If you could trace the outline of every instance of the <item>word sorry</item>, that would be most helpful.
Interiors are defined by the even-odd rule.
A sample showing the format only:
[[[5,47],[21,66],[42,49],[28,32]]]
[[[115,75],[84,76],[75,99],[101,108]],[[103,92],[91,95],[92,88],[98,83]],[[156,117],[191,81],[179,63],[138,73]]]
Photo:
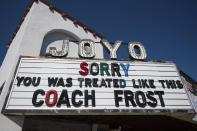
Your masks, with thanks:
[[[105,73],[108,76],[116,76],[116,74],[119,78],[120,77],[122,76],[120,72],[121,67],[122,68],[124,72],[124,76],[127,77],[128,77],[129,66],[131,65],[127,64],[125,65],[122,63],[120,63],[120,65],[116,63],[107,64],[107,63],[102,62],[99,64],[95,63],[91,63],[90,65],[87,64],[89,63],[83,62],[80,64],[80,68],[83,69],[79,71],[79,74],[83,76],[87,76],[89,72],[92,76],[97,76],[99,73],[100,71],[100,75],[103,76],[104,76]],[[109,67],[111,66],[111,71]],[[89,69],[88,67],[89,65]]]

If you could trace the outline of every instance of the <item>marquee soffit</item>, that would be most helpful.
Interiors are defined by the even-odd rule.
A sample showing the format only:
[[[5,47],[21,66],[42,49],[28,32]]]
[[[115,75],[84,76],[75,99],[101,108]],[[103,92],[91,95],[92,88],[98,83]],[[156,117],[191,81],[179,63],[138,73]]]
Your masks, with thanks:
[[[16,35],[20,28],[22,24],[25,19],[25,18],[30,10],[34,2],[39,2],[39,1],[43,3],[48,6],[50,10],[53,10],[57,12],[63,16],[61,17],[64,17],[70,19],[72,22],[73,20],[73,23],[80,26],[85,30],[90,32],[95,36],[97,36],[102,39],[104,38],[103,36],[90,28],[82,23],[83,22],[78,21],[78,20],[71,16],[66,13],[65,13],[61,10],[57,8],[53,5],[45,0],[31,0],[31,1],[24,14],[19,23],[17,27],[13,33],[13,34],[7,46],[5,47],[9,48],[9,47]]]

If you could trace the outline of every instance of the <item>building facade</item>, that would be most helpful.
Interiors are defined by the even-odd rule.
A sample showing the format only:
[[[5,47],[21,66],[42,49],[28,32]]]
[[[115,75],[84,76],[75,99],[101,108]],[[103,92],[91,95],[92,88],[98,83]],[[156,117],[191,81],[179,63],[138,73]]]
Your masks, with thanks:
[[[189,91],[196,95],[196,82],[184,73],[178,70],[174,63],[162,62],[153,62],[135,61],[131,63],[127,61],[116,61],[116,51],[121,42],[116,42],[114,46],[109,46],[106,41],[102,41],[104,37],[79,21],[60,10],[44,0],[32,0],[14,33],[7,47],[8,49],[7,53],[0,69],[0,108],[2,112],[0,115],[0,130],[5,131],[9,131],[14,130],[18,131],[23,130],[25,131],[30,130],[39,131],[44,130],[48,131],[55,130],[76,131],[74,130],[95,131],[107,131],[148,130],[181,130],[197,130],[196,122],[191,120],[195,115],[195,101],[191,102],[192,96],[188,96],[188,92],[184,89],[188,86]],[[167,76],[171,77],[175,74],[177,79],[172,79],[166,80],[165,74],[157,74],[164,78],[159,82],[159,78],[154,80],[151,77],[152,71],[146,72],[149,76],[134,74],[135,78],[131,80],[134,88],[148,88],[152,90],[146,90],[149,94],[143,94],[143,89],[139,91],[135,95],[136,100],[134,104],[131,96],[134,92],[129,91],[125,89],[121,90],[121,88],[125,88],[127,80],[129,64],[133,64],[140,66],[145,66],[141,69],[149,69],[148,66],[154,65],[155,69],[160,71],[160,68],[165,71],[171,70],[172,73]],[[101,93],[101,98],[94,100],[101,105],[94,108],[93,95],[89,92],[92,88],[87,87],[100,87],[104,87],[104,89],[95,89],[95,92],[100,91],[105,93],[110,90],[115,91],[108,96],[115,94],[115,104],[110,107],[111,102],[106,94]],[[69,104],[66,100],[64,92],[58,93],[60,86],[62,90],[66,88],[73,94],[67,94],[74,96],[84,96],[83,104],[75,97],[68,98],[72,104],[71,106],[72,110],[63,108],[61,110],[57,109],[58,102],[62,104]],[[142,45],[134,42],[133,46],[138,45],[141,55],[137,55],[130,53],[134,58],[139,59],[145,58],[146,54]],[[138,108],[121,107],[121,102],[126,99],[121,97],[121,93],[126,94],[127,99],[125,104],[132,104]],[[69,87],[75,86],[75,82],[71,83],[69,77],[79,82],[79,89],[73,93]],[[109,49],[112,60],[104,60],[103,48]],[[170,98],[162,99],[162,92],[174,92],[174,97]],[[75,78],[76,74],[74,69],[77,62],[81,68],[81,73],[79,70],[80,79]],[[161,84],[162,91],[154,90],[155,86],[153,83],[156,81]],[[67,74],[66,83],[61,82],[61,74]],[[68,69],[64,73],[62,65],[58,64],[58,62],[62,64],[68,64]],[[43,79],[49,83],[52,82],[51,86],[45,89]],[[112,89],[106,89],[108,81],[112,81]],[[54,77],[49,80],[50,75],[46,75],[50,69],[53,73]],[[53,82],[56,77],[59,85],[53,86]],[[144,100],[146,98],[152,99],[152,103]],[[163,103],[171,103],[168,99],[172,100],[171,105],[168,106]],[[105,75],[110,76],[110,79],[106,82],[107,77]],[[158,97],[154,99],[152,92]],[[41,85],[38,84],[39,78],[41,79]],[[102,82],[97,85],[96,82],[101,80]],[[134,49],[130,43],[130,50]],[[33,81],[35,89],[31,87]],[[99,77],[92,77],[87,75],[97,76]],[[87,88],[82,91],[83,86]],[[167,67],[162,69],[163,65]],[[140,83],[134,83],[135,80]],[[32,88],[34,92],[30,93]],[[64,97],[60,99],[63,93]],[[38,96],[44,96],[39,99]],[[42,103],[44,99],[46,104]],[[145,81],[149,81],[148,85]],[[34,66],[34,69],[29,68]],[[86,71],[91,69],[91,72]],[[88,106],[91,102],[91,107]],[[120,79],[113,79],[115,77]],[[53,97],[50,97],[51,93]],[[84,103],[85,107],[82,107]]]

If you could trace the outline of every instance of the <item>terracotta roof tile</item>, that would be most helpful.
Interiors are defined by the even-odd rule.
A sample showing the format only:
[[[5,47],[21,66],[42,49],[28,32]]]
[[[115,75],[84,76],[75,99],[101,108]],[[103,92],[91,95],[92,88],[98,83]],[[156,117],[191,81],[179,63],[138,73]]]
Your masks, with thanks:
[[[13,34],[7,46],[5,47],[9,48],[10,45],[15,37],[23,22],[26,16],[30,10],[30,9],[32,6],[34,2],[38,2],[39,1],[43,3],[49,7],[49,9],[53,10],[57,12],[63,16],[61,17],[65,17],[69,19],[75,23],[73,24],[76,24],[80,26],[85,30],[87,31],[87,30],[93,34],[95,36],[97,36],[101,38],[102,40],[104,37],[102,35],[93,30],[82,23],[73,17],[65,13],[61,10],[57,8],[56,7],[45,0],[31,0],[31,1],[25,12],[18,25],[13,33]]]

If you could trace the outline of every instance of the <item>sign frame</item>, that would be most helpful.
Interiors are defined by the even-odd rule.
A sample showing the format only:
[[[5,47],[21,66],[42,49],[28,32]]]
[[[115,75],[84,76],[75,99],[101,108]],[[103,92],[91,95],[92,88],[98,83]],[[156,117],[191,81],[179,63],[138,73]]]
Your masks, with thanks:
[[[86,60],[91,61],[91,59],[71,58],[68,57],[64,58],[44,57],[36,57],[24,56],[20,56],[17,63],[15,70],[13,74],[11,82],[9,86],[9,90],[8,92],[5,100],[4,105],[1,112],[4,114],[9,115],[167,115],[172,116],[172,112],[175,115],[177,115],[181,113],[195,113],[195,111],[191,102],[191,101],[186,92],[186,86],[184,82],[182,81],[180,73],[175,62],[165,61],[146,61],[144,60],[139,62],[150,62],[152,63],[156,62],[165,63],[172,63],[175,65],[178,76],[180,80],[183,84],[183,86],[185,93],[192,108],[193,109],[90,109],[92,110],[86,109],[68,109],[70,110],[61,109],[55,110],[57,109],[35,109],[37,110],[31,109],[6,109],[6,106],[11,92],[12,86],[16,76],[22,58],[29,58],[48,59],[58,59],[81,60]],[[130,62],[132,61],[126,60],[118,60],[98,59],[94,59],[92,60],[105,61],[109,61],[118,62],[116,61],[123,62]],[[138,60],[135,60],[131,62],[138,62],[140,61]]]

